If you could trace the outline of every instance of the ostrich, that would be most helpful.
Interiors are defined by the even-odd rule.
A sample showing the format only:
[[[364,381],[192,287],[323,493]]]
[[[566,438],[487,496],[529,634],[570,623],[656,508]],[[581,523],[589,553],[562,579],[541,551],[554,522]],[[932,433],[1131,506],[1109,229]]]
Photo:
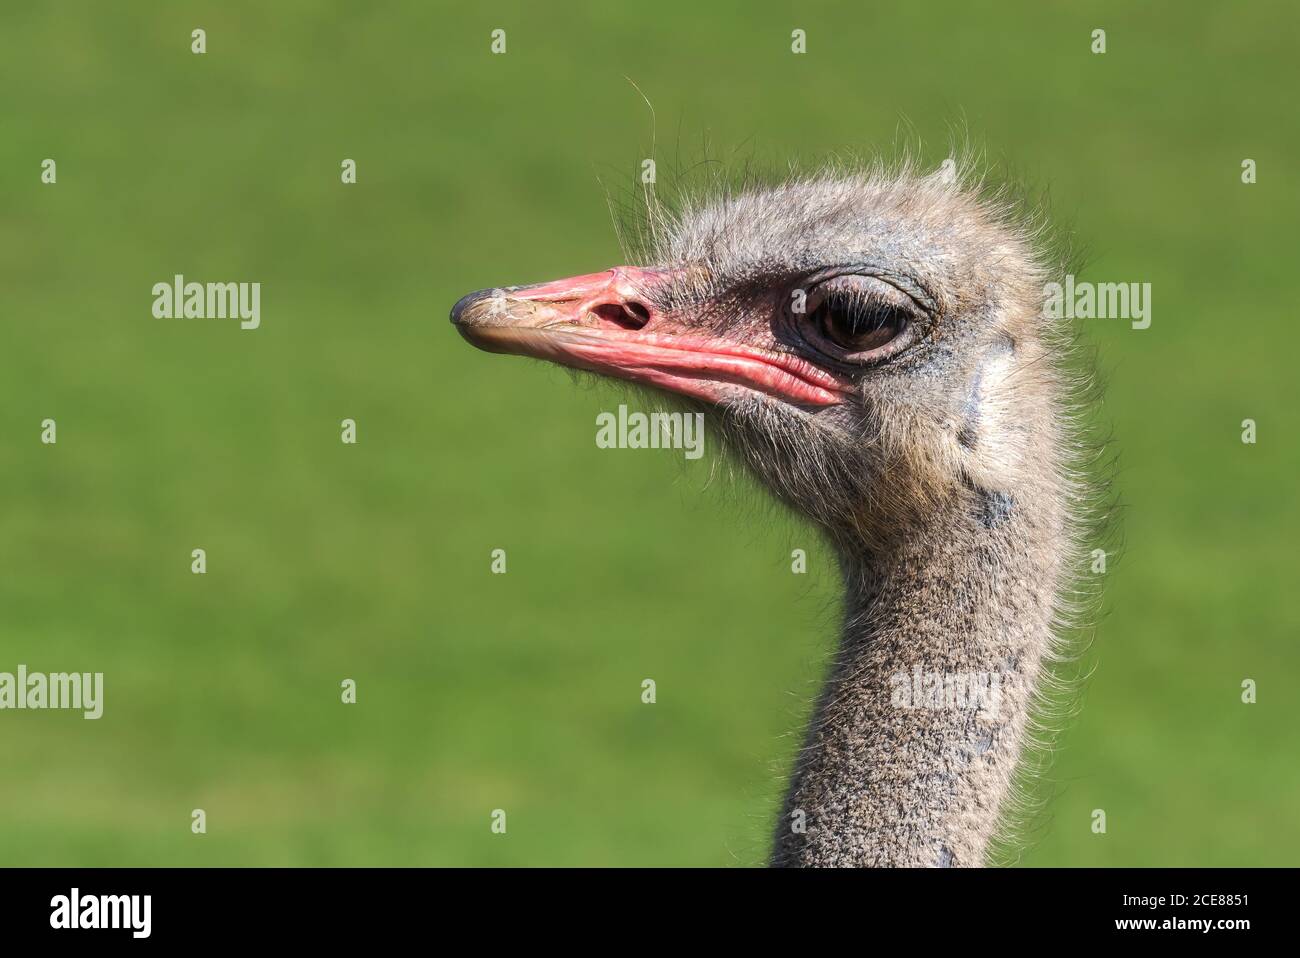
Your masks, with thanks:
[[[1040,309],[1047,270],[1032,232],[1010,204],[950,176],[903,170],[829,171],[686,203],[671,213],[652,205],[646,263],[551,282],[472,292],[454,305],[450,319],[469,342],[486,351],[524,355],[653,387],[707,413],[709,426],[774,497],[819,527],[838,557],[844,589],[842,636],[793,769],[770,858],[776,866],[979,866],[1014,803],[1013,773],[1034,732],[1030,719],[1071,593],[1083,501],[1073,462],[1071,383],[1062,360],[1067,338]]]

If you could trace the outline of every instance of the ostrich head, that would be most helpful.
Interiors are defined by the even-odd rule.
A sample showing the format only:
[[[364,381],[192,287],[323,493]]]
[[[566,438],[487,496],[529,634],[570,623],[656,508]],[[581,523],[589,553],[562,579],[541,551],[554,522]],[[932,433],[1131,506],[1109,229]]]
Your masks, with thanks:
[[[999,211],[937,174],[926,177],[825,176],[737,194],[688,209],[657,229],[649,263],[535,285],[482,290],[460,299],[450,318],[470,342],[488,351],[522,354],[659,388],[710,408],[709,420],[776,496],[823,527],[841,548],[874,547],[945,498],[969,495],[972,510],[994,509],[1028,454],[1025,418],[1042,408],[1043,375],[1009,375],[1013,368],[1032,369],[1045,352],[1038,314],[1043,278],[1022,233],[999,217]]]
[[[548,283],[480,291],[458,301],[450,317],[467,340],[486,350],[527,355],[657,388],[705,409],[707,420],[775,496],[822,527],[839,554],[845,585],[845,632],[792,777],[772,859],[777,864],[978,865],[998,830],[1039,677],[1070,582],[1075,503],[1063,424],[1067,405],[1055,330],[1040,316],[1044,275],[1027,233],[1004,208],[942,175],[825,175],[723,196],[669,217],[651,216],[653,245],[645,263]],[[997,705],[972,710],[944,693],[976,676],[998,689]],[[939,696],[922,691],[922,676],[938,676]]]

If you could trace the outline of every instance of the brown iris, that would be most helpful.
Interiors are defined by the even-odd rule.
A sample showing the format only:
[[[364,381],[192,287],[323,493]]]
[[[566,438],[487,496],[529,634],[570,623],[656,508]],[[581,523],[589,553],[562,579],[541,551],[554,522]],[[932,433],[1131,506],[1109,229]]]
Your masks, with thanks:
[[[809,298],[807,321],[818,338],[850,360],[871,358],[907,333],[916,310],[910,299],[894,287],[874,277],[857,275],[845,275],[828,280],[815,288]]]

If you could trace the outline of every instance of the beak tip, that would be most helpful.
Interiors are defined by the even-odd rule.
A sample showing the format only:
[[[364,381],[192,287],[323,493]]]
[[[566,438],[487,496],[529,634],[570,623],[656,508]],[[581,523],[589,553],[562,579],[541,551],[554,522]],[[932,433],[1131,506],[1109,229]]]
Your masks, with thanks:
[[[452,307],[449,316],[450,321],[454,324],[459,326],[472,323],[476,306],[491,295],[491,290],[478,290],[461,297]]]

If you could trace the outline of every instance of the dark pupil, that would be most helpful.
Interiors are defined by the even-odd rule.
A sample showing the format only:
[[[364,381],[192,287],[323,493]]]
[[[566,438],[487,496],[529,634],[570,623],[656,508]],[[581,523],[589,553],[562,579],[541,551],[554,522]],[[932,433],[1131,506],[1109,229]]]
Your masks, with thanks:
[[[864,351],[880,347],[898,335],[904,321],[899,309],[887,303],[859,296],[837,296],[831,295],[817,309],[823,332],[840,346],[853,351]]]

